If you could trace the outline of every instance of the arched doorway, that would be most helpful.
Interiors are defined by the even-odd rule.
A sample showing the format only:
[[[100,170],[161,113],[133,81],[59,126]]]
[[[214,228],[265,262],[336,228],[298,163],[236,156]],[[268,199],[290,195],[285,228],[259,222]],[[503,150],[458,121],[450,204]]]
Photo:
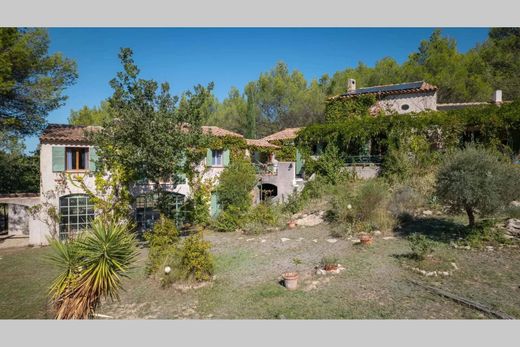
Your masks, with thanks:
[[[278,195],[277,186],[269,183],[264,183],[260,185],[259,184],[260,196],[260,200],[263,201],[267,201],[272,199]]]

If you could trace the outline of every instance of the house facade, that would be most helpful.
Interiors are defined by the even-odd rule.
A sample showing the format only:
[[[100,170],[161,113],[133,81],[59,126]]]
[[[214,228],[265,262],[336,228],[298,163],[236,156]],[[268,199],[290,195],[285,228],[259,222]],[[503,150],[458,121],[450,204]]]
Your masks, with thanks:
[[[377,86],[362,88],[357,88],[355,79],[349,79],[346,93],[329,98],[329,100],[340,99],[347,99],[356,98],[362,95],[374,95],[376,98],[376,103],[370,110],[371,114],[388,113],[396,113],[401,114],[421,112],[430,110],[437,111],[437,87],[422,81]]]
[[[94,203],[85,190],[96,193],[95,176],[97,155],[96,149],[88,140],[88,133],[98,131],[100,127],[91,127],[55,124],[50,124],[44,131],[40,138],[40,193],[29,196],[0,197],[0,205],[3,209],[0,218],[5,234],[10,237],[17,235],[26,238],[30,245],[47,245],[49,237],[65,239],[72,234],[88,228],[96,213]],[[254,204],[264,200],[283,201],[299,187],[296,176],[296,162],[277,161],[275,153],[280,147],[264,139],[244,139],[242,135],[214,126],[203,126],[203,132],[209,136],[242,138],[247,146],[245,153],[259,169],[257,171],[258,185],[254,189]],[[133,214],[138,230],[145,230],[151,228],[160,215],[156,206],[158,198],[150,182],[140,181],[131,185],[130,191],[134,198]],[[231,161],[229,148],[213,149],[208,148],[204,159],[196,165],[195,170],[203,182],[211,181],[216,186],[221,174]],[[182,221],[184,211],[183,206],[193,191],[188,182],[184,180],[177,184],[166,182],[162,185],[162,191],[170,195],[176,215]],[[217,194],[211,193],[210,215],[216,217],[220,211]],[[86,190],[76,180],[79,175]],[[266,157],[261,159],[260,153]]]

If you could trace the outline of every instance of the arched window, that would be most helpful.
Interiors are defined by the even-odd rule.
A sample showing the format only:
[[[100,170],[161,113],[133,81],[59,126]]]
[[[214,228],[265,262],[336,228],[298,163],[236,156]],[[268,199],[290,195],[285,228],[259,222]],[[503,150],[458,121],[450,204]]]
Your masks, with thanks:
[[[161,201],[158,193],[150,194],[145,194],[137,196],[135,202],[135,219],[138,231],[143,231],[151,229],[155,223],[160,217],[160,211],[158,207],[159,204],[163,204],[163,210],[167,210],[169,211],[168,215],[176,221],[178,226],[180,226],[184,220],[184,213],[183,208],[185,201],[185,196],[181,194],[170,192],[163,194]]]
[[[59,201],[60,209],[60,221],[59,230],[60,238],[63,239],[82,230],[89,228],[94,216],[94,206],[89,196],[85,194],[74,194],[61,197]]]

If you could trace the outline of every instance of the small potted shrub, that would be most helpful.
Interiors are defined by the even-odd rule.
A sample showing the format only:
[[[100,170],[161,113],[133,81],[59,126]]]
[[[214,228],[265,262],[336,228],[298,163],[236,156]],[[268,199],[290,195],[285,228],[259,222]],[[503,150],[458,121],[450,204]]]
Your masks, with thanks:
[[[360,236],[360,240],[361,244],[366,245],[370,245],[372,243],[373,239],[372,235],[368,234],[363,234]]]
[[[338,264],[338,260],[336,257],[330,256],[328,257],[323,257],[321,260],[320,265],[322,268],[324,270],[328,272],[332,272],[337,270],[339,266]]]

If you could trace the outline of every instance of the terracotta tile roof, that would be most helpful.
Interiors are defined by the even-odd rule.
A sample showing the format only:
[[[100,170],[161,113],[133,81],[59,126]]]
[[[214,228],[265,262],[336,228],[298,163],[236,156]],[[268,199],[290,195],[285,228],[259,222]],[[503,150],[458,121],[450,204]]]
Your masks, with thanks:
[[[396,84],[385,85],[369,87],[365,88],[361,88],[339,95],[328,98],[330,100],[338,98],[352,98],[361,95],[367,95],[371,94],[380,97],[391,95],[411,94],[416,93],[422,93],[433,92],[439,89],[435,86],[430,84],[424,81],[417,81],[415,82],[411,82]]]
[[[202,126],[203,133],[207,134],[208,135],[218,136],[218,137],[222,136],[226,136],[239,137],[243,138],[243,135],[215,126]]]
[[[89,142],[87,135],[88,131],[98,131],[102,128],[99,126],[79,126],[64,124],[49,124],[40,137],[40,143],[61,143],[84,144],[88,144]],[[202,126],[203,133],[216,136],[230,136],[243,138],[243,135],[215,126]]]
[[[40,143],[65,143],[84,144],[88,144],[89,141],[87,136],[88,132],[100,131],[101,127],[97,126],[79,126],[64,124],[49,124],[40,137]]]
[[[267,136],[263,138],[262,139],[262,140],[269,141],[284,140],[288,140],[296,138],[298,132],[304,128],[298,127],[300,128],[287,128],[283,130],[273,134]]]
[[[267,141],[263,139],[246,139],[247,145],[252,146],[258,147],[271,148],[275,149],[280,148],[279,146],[272,144]]]

